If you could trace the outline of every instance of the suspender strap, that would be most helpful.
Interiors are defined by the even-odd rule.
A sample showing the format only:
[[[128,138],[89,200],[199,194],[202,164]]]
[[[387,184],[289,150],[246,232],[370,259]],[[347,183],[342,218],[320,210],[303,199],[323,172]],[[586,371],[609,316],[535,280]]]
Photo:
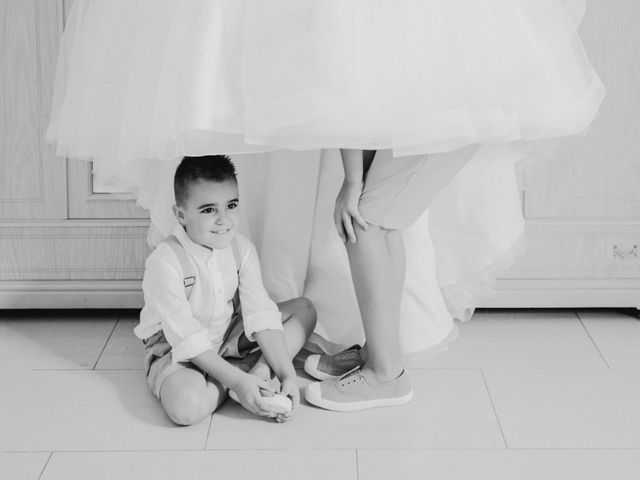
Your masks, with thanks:
[[[170,235],[164,240],[171,248],[174,252],[179,262],[183,276],[183,282],[187,299],[189,299],[196,280],[195,271],[189,259],[186,251],[174,235]]]
[[[233,255],[236,265],[236,269],[238,274],[241,266],[241,258],[238,247],[236,238],[233,238],[231,244],[232,251]]]
[[[194,285],[196,281],[196,275],[187,253],[185,249],[174,235],[170,235],[164,240],[174,252],[177,258],[181,268],[183,276],[183,283],[185,290],[186,298],[189,299]],[[241,258],[235,237],[231,243],[232,251],[238,274],[241,266]],[[239,305],[239,299],[238,290],[237,290],[233,300],[234,306],[237,309]]]
[[[239,273],[241,265],[241,258],[238,247],[236,238],[233,238],[231,244],[232,251],[235,262],[238,275],[238,281],[240,281],[239,277]],[[232,302],[233,303],[234,311],[239,311],[240,307],[239,288],[235,292]]]

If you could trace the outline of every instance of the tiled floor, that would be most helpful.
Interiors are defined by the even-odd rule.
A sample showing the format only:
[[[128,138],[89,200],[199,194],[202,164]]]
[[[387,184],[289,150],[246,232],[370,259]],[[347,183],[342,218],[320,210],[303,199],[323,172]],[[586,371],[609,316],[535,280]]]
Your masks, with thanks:
[[[459,338],[437,357],[411,363],[410,372],[416,396],[410,406],[345,414],[326,412],[303,404],[294,421],[281,425],[255,418],[231,402],[201,424],[186,428],[172,425],[146,387],[141,365],[142,345],[131,335],[136,312],[119,311],[34,313],[0,311],[0,386],[0,480],[121,479],[311,479],[562,480],[640,479],[640,320],[629,311],[500,310],[477,313],[471,322],[461,325]],[[300,372],[302,387],[310,380]]]

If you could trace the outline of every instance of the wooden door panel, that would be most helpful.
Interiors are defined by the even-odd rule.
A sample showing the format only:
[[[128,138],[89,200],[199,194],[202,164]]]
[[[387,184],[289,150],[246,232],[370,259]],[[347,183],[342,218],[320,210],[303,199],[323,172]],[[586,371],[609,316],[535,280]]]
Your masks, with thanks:
[[[62,3],[58,1],[24,0],[5,0],[0,3],[0,95],[0,160],[2,167],[0,178],[0,217],[6,220],[17,219],[66,219],[66,168],[64,160],[55,157],[53,147],[45,143],[44,134],[49,120],[58,47],[61,36],[64,11]]]

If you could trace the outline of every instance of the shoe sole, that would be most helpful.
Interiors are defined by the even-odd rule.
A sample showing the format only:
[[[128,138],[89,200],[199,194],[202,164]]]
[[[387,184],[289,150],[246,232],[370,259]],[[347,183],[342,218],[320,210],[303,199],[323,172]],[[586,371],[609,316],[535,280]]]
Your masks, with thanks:
[[[305,399],[310,403],[316,406],[327,410],[336,411],[349,412],[362,410],[372,408],[396,406],[400,406],[409,403],[413,397],[413,389],[409,393],[403,396],[399,397],[345,403],[339,402],[335,402],[321,398],[317,399],[313,398],[313,399],[308,396],[308,391],[305,391]]]

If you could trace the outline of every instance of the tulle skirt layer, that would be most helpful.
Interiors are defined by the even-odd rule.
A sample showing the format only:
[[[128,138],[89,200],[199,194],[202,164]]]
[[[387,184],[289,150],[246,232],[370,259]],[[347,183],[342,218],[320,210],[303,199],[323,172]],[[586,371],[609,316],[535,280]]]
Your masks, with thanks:
[[[454,318],[467,320],[480,300],[489,294],[496,271],[509,265],[524,249],[524,223],[514,165],[537,141],[583,131],[594,118],[605,91],[587,59],[576,31],[583,14],[584,0],[75,0],[65,31],[59,59],[51,121],[47,134],[61,156],[93,159],[95,171],[136,192],[140,204],[152,213],[151,245],[174,229],[172,175],[181,156],[230,153],[238,165],[245,233],[258,245],[266,287],[277,301],[304,294],[315,302],[320,317],[313,341],[329,351],[364,340],[345,250],[332,224],[333,205],[342,177],[337,148],[392,149],[395,156],[452,151],[474,143],[484,144],[447,186],[443,185],[431,206],[404,235],[407,264],[400,321],[400,345],[406,354],[439,351],[455,336]]]
[[[393,149],[395,155],[454,150],[471,143],[498,143],[558,136],[580,132],[592,121],[605,90],[587,60],[576,29],[582,17],[583,0],[282,0],[139,0],[75,1],[63,39],[49,138],[57,143],[58,155],[96,159],[114,164],[142,158],[165,159],[209,153],[244,153],[282,149],[304,150],[337,147]]]

